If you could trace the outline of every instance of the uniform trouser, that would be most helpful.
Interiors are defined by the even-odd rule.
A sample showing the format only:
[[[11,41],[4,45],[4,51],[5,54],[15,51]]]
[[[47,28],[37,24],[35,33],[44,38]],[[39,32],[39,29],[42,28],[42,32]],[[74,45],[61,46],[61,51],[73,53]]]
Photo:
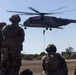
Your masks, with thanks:
[[[15,50],[13,50],[9,52],[9,57],[7,61],[3,62],[2,69],[2,74],[0,75],[19,75],[19,71],[21,64],[21,51]]]
[[[1,75],[8,75],[10,69],[9,68],[8,61],[7,60],[5,61],[1,61]]]
[[[46,75],[65,75],[63,71],[61,70],[55,70],[53,71],[48,71],[47,70]]]
[[[0,75],[1,73],[1,50],[0,52]]]
[[[21,64],[21,60],[12,60],[15,62],[12,62],[10,68],[11,68],[10,75],[19,75],[19,71]]]

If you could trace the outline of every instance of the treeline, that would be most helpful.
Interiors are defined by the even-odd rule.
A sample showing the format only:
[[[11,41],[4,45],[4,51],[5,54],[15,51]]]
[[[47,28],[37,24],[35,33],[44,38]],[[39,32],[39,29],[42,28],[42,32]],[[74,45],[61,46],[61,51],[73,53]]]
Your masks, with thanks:
[[[25,60],[41,60],[42,56],[46,55],[46,53],[44,52],[39,53],[41,54],[22,54],[22,59]],[[76,52],[62,52],[61,55],[66,59],[76,59]]]
[[[44,52],[39,53],[41,54],[22,54],[22,59],[25,60],[41,60],[42,56],[46,55],[46,53]]]

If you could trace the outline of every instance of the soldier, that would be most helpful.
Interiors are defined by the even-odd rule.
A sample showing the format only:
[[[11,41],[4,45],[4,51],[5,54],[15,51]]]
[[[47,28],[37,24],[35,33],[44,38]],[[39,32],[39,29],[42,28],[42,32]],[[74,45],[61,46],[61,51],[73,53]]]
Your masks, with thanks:
[[[3,47],[4,45],[3,50],[5,50],[6,49],[8,53],[7,56],[8,54],[8,61],[7,62],[3,62],[2,68],[5,68],[3,69],[2,70],[2,75],[18,75],[19,74],[19,70],[21,65],[21,56],[22,46],[24,39],[24,31],[20,26],[19,28],[19,23],[21,20],[19,15],[13,14],[15,15],[12,15],[9,19],[12,24],[4,26],[2,30],[3,34]],[[6,67],[5,65],[6,63]]]
[[[55,45],[53,44],[49,44],[46,49],[46,51],[48,54],[42,57],[42,61],[43,73],[46,73],[48,75],[68,75],[68,71],[67,66],[65,60],[61,57],[59,53],[56,53],[57,49]]]
[[[74,75],[76,75],[76,66],[75,64],[74,71]]]
[[[1,52],[3,39],[2,34],[2,29],[4,25],[5,27],[6,23],[4,22],[0,22],[0,75],[1,73]]]

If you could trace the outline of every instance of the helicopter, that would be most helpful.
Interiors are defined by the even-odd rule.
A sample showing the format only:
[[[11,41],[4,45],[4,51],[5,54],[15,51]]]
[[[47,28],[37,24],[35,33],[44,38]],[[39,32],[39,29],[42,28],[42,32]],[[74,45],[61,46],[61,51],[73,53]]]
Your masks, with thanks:
[[[61,14],[58,12],[48,13],[44,13],[40,12],[37,10],[31,7],[28,7],[29,9],[35,12],[35,13],[26,12],[14,11],[9,11],[8,9],[8,12],[12,12],[19,13],[19,15],[38,15],[36,16],[30,17],[24,21],[23,26],[25,26],[25,30],[27,27],[35,27],[42,28],[46,28],[47,31],[49,27],[50,30],[52,30],[52,28],[63,29],[61,26],[65,26],[71,23],[76,23],[76,20],[72,19],[56,18],[58,17],[50,16],[46,16],[48,15],[52,14],[50,15],[55,14]],[[54,11],[65,8],[66,7],[62,7],[60,8],[54,10]],[[65,12],[66,12],[66,11],[65,10]]]

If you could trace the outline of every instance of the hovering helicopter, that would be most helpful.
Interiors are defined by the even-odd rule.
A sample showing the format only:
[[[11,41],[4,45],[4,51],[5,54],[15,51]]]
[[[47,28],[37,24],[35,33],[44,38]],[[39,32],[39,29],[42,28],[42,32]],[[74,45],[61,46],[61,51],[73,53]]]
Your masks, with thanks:
[[[23,27],[24,25],[26,30],[26,27],[33,27],[46,28],[47,31],[49,27],[51,31],[52,29],[53,28],[64,29],[60,26],[65,26],[71,23],[76,23],[76,20],[68,19],[61,18],[57,18],[52,16],[45,16],[48,15],[52,14],[50,15],[55,14],[61,14],[59,12],[49,13],[44,13],[40,12],[35,9],[31,7],[28,8],[35,12],[35,13],[24,12],[16,11],[7,11],[10,12],[21,13],[18,15],[37,15],[39,16],[34,16],[27,19],[25,21],[23,24]],[[63,7],[59,8],[54,10],[54,11],[65,8]],[[75,9],[75,11],[76,11],[76,10]],[[66,11],[65,10],[65,12],[66,12]]]

